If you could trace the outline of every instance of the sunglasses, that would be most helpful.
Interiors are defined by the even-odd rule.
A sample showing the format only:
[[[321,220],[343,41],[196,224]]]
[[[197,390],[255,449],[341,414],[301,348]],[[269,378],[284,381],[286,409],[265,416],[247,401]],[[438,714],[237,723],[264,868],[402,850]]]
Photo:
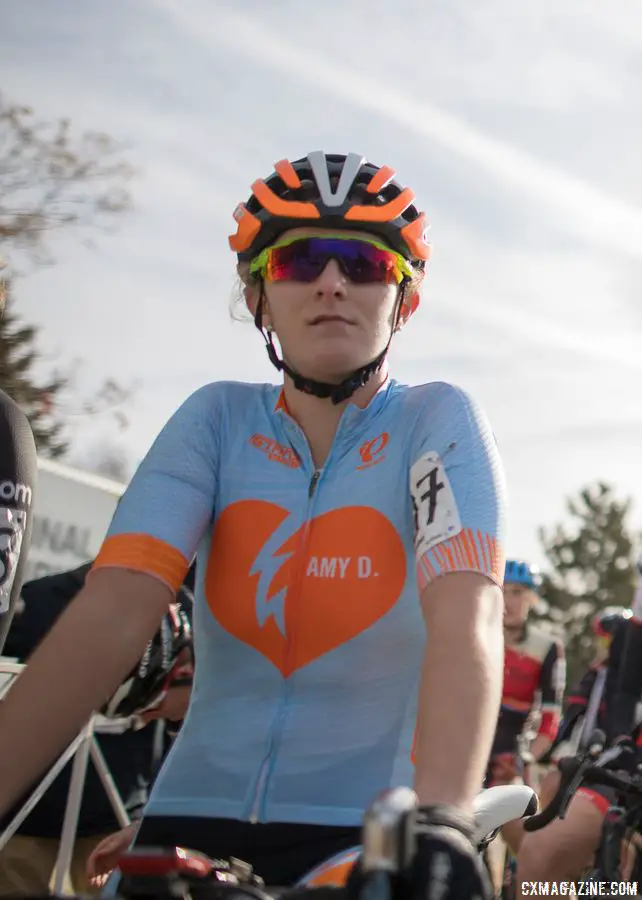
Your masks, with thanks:
[[[404,278],[413,276],[413,269],[404,257],[378,241],[356,237],[329,235],[290,237],[263,250],[250,264],[250,273],[271,282],[286,281],[311,282],[317,279],[331,259],[335,260],[350,281],[357,284],[376,283],[400,283]]]

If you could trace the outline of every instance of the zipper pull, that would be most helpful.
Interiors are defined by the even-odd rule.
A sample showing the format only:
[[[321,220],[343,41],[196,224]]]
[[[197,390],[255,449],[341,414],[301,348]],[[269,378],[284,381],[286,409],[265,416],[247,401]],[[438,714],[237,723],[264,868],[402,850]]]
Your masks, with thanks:
[[[321,474],[321,470],[315,470],[315,471],[311,479],[309,487],[308,496],[310,500],[312,499],[316,489],[317,484]]]

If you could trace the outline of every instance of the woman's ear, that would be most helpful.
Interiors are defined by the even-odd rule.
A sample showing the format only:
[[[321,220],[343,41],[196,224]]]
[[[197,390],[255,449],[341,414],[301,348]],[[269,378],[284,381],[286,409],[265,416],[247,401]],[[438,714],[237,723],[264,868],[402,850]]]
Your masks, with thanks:
[[[423,270],[415,270],[413,276],[407,284],[399,315],[399,328],[403,327],[418,308],[421,298],[420,290],[425,274]]]
[[[414,291],[403,298],[402,302],[397,326],[395,330],[399,331],[403,328],[419,306],[420,300],[420,295],[419,291]]]
[[[401,313],[405,322],[412,316],[419,306],[420,300],[420,295],[419,291],[415,291],[403,300]]]

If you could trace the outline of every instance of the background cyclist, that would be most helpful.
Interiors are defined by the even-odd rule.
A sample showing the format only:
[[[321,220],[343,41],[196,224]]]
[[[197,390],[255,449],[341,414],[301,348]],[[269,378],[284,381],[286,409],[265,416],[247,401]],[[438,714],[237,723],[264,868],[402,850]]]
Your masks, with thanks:
[[[565,687],[565,656],[563,644],[560,640],[528,621],[529,612],[539,599],[537,591],[541,584],[541,576],[536,566],[517,560],[508,560],[506,566],[504,585],[504,626],[505,658],[502,702],[488,770],[488,784],[507,784],[524,775],[524,765],[520,755],[520,741],[526,722],[536,709],[539,713],[539,725],[537,733],[529,751],[536,760],[549,748],[559,724]]]
[[[606,787],[581,787],[574,794],[564,819],[554,819],[552,823],[539,831],[524,834],[517,860],[517,882],[545,879],[578,880],[583,870],[591,864],[600,840],[604,816],[615,798],[614,790]],[[576,747],[584,747],[594,728],[600,728],[606,731],[610,708],[615,700],[625,634],[629,626],[631,610],[623,607],[607,607],[595,616],[593,623],[596,645],[596,658],[581,678],[577,687],[570,692],[565,718],[560,727],[560,733],[568,731],[567,725],[574,725],[567,752],[574,753]],[[545,777],[542,784],[542,806],[546,804],[556,791],[559,784],[559,772],[553,768]]]
[[[537,734],[530,748],[530,752],[536,760],[548,749],[557,730],[565,686],[565,657],[563,645],[560,641],[528,621],[529,613],[539,598],[537,591],[543,581],[537,567],[521,560],[507,560],[504,581],[504,674],[502,702],[487,773],[487,785],[520,783],[524,780],[525,766],[521,756],[527,722],[536,715],[539,721]],[[501,841],[497,840],[489,849],[489,858],[495,884],[500,884],[504,865],[504,853]],[[513,853],[517,853],[523,834],[522,822],[507,823],[502,829],[502,835]]]
[[[642,719],[640,712],[640,704],[642,700],[642,557],[636,565],[637,579],[632,606],[632,614],[621,630],[620,638],[621,648],[617,673],[613,672],[609,680],[609,702],[606,723],[607,735],[612,742],[620,742],[629,740],[633,731],[639,724]]]

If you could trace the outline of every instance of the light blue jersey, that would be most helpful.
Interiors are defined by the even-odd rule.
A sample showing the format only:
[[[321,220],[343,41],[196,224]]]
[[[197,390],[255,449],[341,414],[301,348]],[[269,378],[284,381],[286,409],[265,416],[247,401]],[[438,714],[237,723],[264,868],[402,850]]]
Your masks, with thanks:
[[[197,554],[194,622],[196,673],[189,713],[153,789],[146,815],[197,816],[355,826],[378,790],[413,782],[413,750],[420,671],[427,637],[420,602],[421,590],[448,572],[480,572],[501,586],[504,569],[505,484],[494,438],[485,416],[462,390],[444,383],[407,387],[389,379],[364,410],[351,403],[344,412],[325,466],[316,472],[304,434],[289,415],[277,386],[222,382],[198,389],[169,420],[145,458],[120,502],[95,568],[115,565],[151,574],[177,591],[193,557]]]

